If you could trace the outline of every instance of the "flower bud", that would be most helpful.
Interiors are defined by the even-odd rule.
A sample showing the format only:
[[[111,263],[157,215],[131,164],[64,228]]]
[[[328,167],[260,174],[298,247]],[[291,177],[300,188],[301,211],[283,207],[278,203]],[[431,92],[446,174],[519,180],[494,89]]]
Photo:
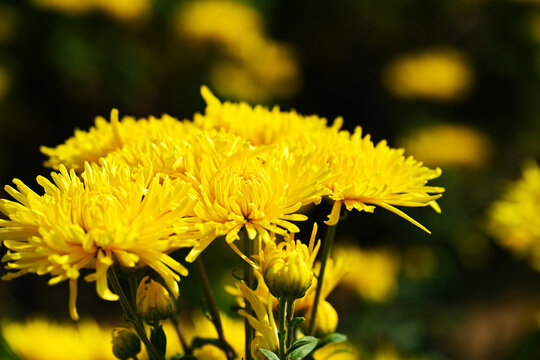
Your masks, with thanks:
[[[318,337],[323,337],[336,331],[338,323],[338,313],[330,303],[325,300],[319,302],[317,310],[316,319],[314,324],[315,334]],[[307,314],[308,318],[307,318],[305,323],[308,324],[311,310]]]
[[[140,340],[134,331],[129,329],[114,329],[112,334],[113,336],[112,342],[113,346],[113,353],[115,357],[121,360],[127,360],[125,359],[135,358],[137,354],[141,351],[141,345]]]
[[[313,252],[313,244],[314,236],[312,236],[312,240],[309,247],[297,240],[290,238],[276,245],[274,242],[269,242],[260,256],[260,264],[264,280],[270,291],[277,298],[284,298],[297,299],[303,297],[308,289],[311,285],[313,277],[313,263],[318,247]]]
[[[147,276],[141,280],[141,282],[137,290],[136,301],[136,305],[138,310],[145,322],[151,325],[156,325],[161,320],[167,319],[174,312],[174,303],[172,298],[166,288],[162,286],[159,282],[154,281]]]

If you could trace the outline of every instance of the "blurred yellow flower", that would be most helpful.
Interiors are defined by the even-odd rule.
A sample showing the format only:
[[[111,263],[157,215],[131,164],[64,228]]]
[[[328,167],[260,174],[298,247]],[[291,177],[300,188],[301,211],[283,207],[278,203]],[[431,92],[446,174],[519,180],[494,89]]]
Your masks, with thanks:
[[[314,354],[314,360],[356,360],[361,359],[360,352],[350,343],[344,342],[346,343],[332,343],[325,346],[317,350]]]
[[[69,173],[64,166],[60,166],[60,172],[51,174],[54,184],[40,175],[36,180],[45,190],[44,195],[39,195],[15,178],[16,189],[6,185],[6,190],[16,201],[0,199],[0,210],[8,219],[0,219],[0,240],[9,250],[2,260],[7,263],[6,268],[16,272],[10,272],[2,278],[11,279],[29,273],[54,276],[49,280],[50,286],[69,279],[70,291],[69,307],[72,318],[77,319],[76,305],[77,281],[83,268],[95,268],[95,272],[86,276],[85,281],[95,281],[97,294],[105,300],[117,300],[118,296],[108,289],[107,270],[115,263],[130,268],[148,265],[161,276],[176,298],[179,293],[178,288],[179,274],[186,276],[188,271],[178,262],[167,255],[170,251],[195,245],[194,235],[188,235],[189,240],[181,238],[194,229],[185,221],[184,216],[191,216],[195,202],[190,185],[179,181],[161,180],[156,177],[150,179],[142,173],[134,177],[127,166],[101,161],[101,166],[86,163],[84,172],[80,179],[72,168]]]
[[[152,2],[151,0],[113,0],[115,1],[107,0],[90,0],[95,8],[96,9],[109,14],[118,19],[121,20],[140,19],[149,13]]]
[[[95,125],[86,131],[76,129],[73,136],[64,143],[54,148],[43,146],[39,150],[50,158],[45,162],[46,166],[58,169],[60,164],[78,171],[82,171],[85,162],[96,162],[101,158],[116,150],[121,149],[124,145],[136,142],[145,141],[149,143],[153,139],[165,135],[172,136],[185,132],[186,124],[164,114],[162,118],[136,119],[127,115],[120,120],[118,110],[112,109],[110,122],[99,116],[95,120]]]
[[[195,45],[202,43],[214,43],[223,54],[218,53],[217,60],[211,65],[210,74],[210,83],[218,92],[231,97],[254,102],[262,102],[276,96],[283,97],[293,95],[299,88],[300,84],[297,60],[292,48],[271,39],[265,34],[265,24],[258,11],[244,3],[233,1],[210,1],[189,2],[179,8],[176,18],[176,26],[179,33],[184,39]]]
[[[421,129],[411,136],[402,140],[401,143],[408,153],[412,154],[417,158],[422,160],[425,165],[430,166],[458,166],[474,168],[479,168],[485,166],[492,149],[492,144],[487,136],[478,130],[465,125],[451,124],[440,124]]]
[[[322,338],[336,331],[338,324],[339,318],[338,314],[336,310],[329,302],[325,300],[321,300],[318,305],[318,307],[313,329],[314,332],[317,337]],[[311,312],[306,314],[306,324],[310,323],[311,316]]]
[[[502,245],[515,253],[519,256],[528,256],[534,268],[540,271],[540,218],[538,215],[540,211],[540,170],[539,166],[533,161],[525,162],[522,176],[520,179],[508,185],[507,189],[500,199],[493,203],[488,213],[488,230]]]
[[[398,97],[408,99],[418,98],[445,101],[451,101],[461,99],[473,84],[473,73],[466,55],[457,50],[451,49],[439,49],[404,55],[395,59],[388,64],[382,75],[384,85],[393,94]]]
[[[359,126],[350,137],[350,141],[335,154],[330,166],[332,176],[328,185],[331,191],[329,198],[335,201],[332,211],[326,223],[330,225],[336,224],[339,219],[342,203],[350,212],[353,208],[359,211],[373,212],[376,205],[384,208],[400,216],[429,233],[427,229],[395,206],[419,207],[428,205],[440,213],[440,209],[436,202],[444,191],[443,187],[426,186],[427,182],[440,176],[441,172],[440,168],[429,169],[411,156],[405,158],[403,149],[390,148],[384,140],[374,145],[369,135],[362,136],[362,131]]]
[[[26,360],[102,360],[117,360],[112,351],[112,330],[100,328],[94,320],[84,320],[76,324],[62,324],[39,318],[35,318],[22,323],[7,321],[2,321],[0,326],[2,334],[10,348],[19,356]]]
[[[241,49],[243,44],[248,43],[255,37],[257,38],[262,36],[264,27],[263,21],[258,11],[244,3],[235,1],[219,0],[209,0],[205,1],[195,1],[187,2],[179,8],[176,17],[176,23],[177,29],[180,35],[192,40],[201,41],[209,41],[223,46],[232,53],[236,53]]]
[[[388,300],[394,293],[396,289],[400,267],[400,263],[396,255],[388,251],[380,250],[365,250],[353,245],[340,245],[335,248],[333,257],[337,258],[341,258],[348,268],[341,282],[343,286],[353,289],[358,295],[365,299],[377,302],[382,302]]]
[[[102,11],[122,20],[134,19],[139,18],[148,12],[150,5],[150,0],[116,0],[112,1],[104,0],[32,0],[37,6],[63,12],[70,14],[80,14],[92,11]]]
[[[297,92],[300,86],[297,61],[294,53],[291,48],[279,43],[259,39],[238,54],[238,58],[221,60],[215,63],[210,70],[210,82],[217,91],[226,96],[251,102],[263,102],[274,97],[288,97]]]

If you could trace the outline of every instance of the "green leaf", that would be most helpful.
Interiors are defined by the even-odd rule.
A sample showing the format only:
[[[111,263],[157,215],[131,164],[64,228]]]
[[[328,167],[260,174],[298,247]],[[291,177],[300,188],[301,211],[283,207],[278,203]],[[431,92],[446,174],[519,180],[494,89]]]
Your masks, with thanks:
[[[298,360],[303,359],[311,353],[316,348],[318,343],[319,343],[319,339],[311,336],[306,336],[295,341],[289,350],[287,356],[292,360]]]
[[[166,349],[167,339],[162,326],[161,325],[156,328],[152,328],[150,340],[151,342],[162,357],[164,357],[166,352]]]
[[[347,341],[347,336],[343,334],[339,333],[332,333],[320,340],[316,348],[317,349],[321,348],[331,343],[343,342]]]
[[[278,356],[273,352],[269,350],[265,349],[259,349],[259,351],[260,351],[265,355],[267,359],[272,360],[280,360]]]
[[[171,358],[171,360],[198,360],[198,358],[192,355],[185,355],[183,356],[179,354],[178,354]]]

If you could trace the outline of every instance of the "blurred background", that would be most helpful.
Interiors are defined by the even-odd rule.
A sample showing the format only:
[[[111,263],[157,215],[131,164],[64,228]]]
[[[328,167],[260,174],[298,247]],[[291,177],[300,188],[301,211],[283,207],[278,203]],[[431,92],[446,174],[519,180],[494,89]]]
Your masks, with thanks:
[[[522,164],[540,157],[540,0],[343,0],[332,2],[318,0],[202,1],[145,0],[22,0],[0,2],[0,184],[9,184],[15,176],[37,190],[36,175],[48,175],[39,146],[56,146],[72,135],[75,128],[88,129],[98,114],[107,118],[114,106],[123,115],[142,117],[167,113],[182,120],[205,110],[199,87],[206,83],[220,99],[268,105],[329,118],[344,116],[344,129],[352,130],[359,125],[377,141],[385,139],[431,167],[442,167],[443,175],[432,184],[446,187],[440,215],[425,209],[410,209],[406,212],[433,231],[431,236],[380,208],[372,214],[354,212],[339,226],[335,249],[350,257],[356,266],[329,298],[340,314],[339,330],[364,352],[386,359],[540,359],[540,275],[528,260],[527,251],[509,246],[490,225],[490,208],[522,174]],[[11,282],[0,282],[0,318],[22,321],[34,313],[67,321],[67,283],[49,288],[44,278],[27,276]],[[221,288],[232,280],[232,271],[242,266],[234,254],[217,244],[208,250],[210,269],[222,309],[233,315],[234,299]],[[80,281],[79,312],[106,322],[119,311],[118,304],[99,301],[92,285]],[[182,301],[179,308],[192,309],[202,298],[196,277],[191,276],[181,282]],[[313,214],[320,221],[330,210],[324,206]],[[540,223],[531,223],[539,242]],[[530,195],[540,205],[540,190]],[[309,235],[311,223],[302,225]]]

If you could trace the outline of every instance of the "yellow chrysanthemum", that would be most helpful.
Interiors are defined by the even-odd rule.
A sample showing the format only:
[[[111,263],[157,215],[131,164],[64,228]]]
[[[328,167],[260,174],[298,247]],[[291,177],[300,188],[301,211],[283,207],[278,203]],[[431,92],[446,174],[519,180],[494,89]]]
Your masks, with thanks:
[[[254,359],[260,360],[264,360],[267,358],[258,349],[266,349],[275,352],[279,349],[278,329],[274,320],[272,306],[270,305],[265,306],[258,297],[255,292],[247,287],[244,282],[241,282],[239,286],[245,300],[250,303],[256,316],[252,316],[242,309],[238,312],[241,316],[245,317],[256,332],[256,335],[252,343],[252,355]],[[266,303],[271,304],[271,300]]]
[[[521,256],[529,256],[530,260],[535,268],[540,271],[540,219],[537,214],[540,213],[540,168],[535,162],[527,162],[524,167],[522,178],[510,185],[500,200],[496,201],[491,207],[489,214],[488,231],[504,246]]]
[[[442,196],[443,187],[425,186],[428,181],[441,175],[440,168],[429,169],[411,156],[405,158],[403,149],[390,148],[384,140],[374,145],[369,135],[362,136],[362,130],[358,127],[351,136],[348,146],[343,148],[331,161],[330,168],[333,176],[328,185],[331,191],[330,198],[335,201],[332,211],[326,223],[330,225],[336,224],[339,219],[342,202],[350,212],[353,208],[359,211],[373,212],[376,205],[384,208],[404,218],[429,233],[426,228],[394,206],[405,206],[409,207],[430,206],[440,213],[436,200]]]
[[[104,300],[115,300],[119,297],[109,290],[107,280],[107,269],[116,262],[125,267],[131,268],[148,265],[160,275],[177,298],[179,275],[187,275],[187,269],[166,254],[178,248],[193,246],[195,242],[189,232],[193,227],[182,218],[191,216],[195,201],[189,185],[180,181],[161,180],[156,177],[150,178],[141,173],[134,177],[127,166],[101,161],[102,166],[85,164],[85,170],[80,179],[73,169],[69,172],[61,165],[59,173],[51,173],[53,183],[41,176],[36,180],[45,190],[44,195],[38,195],[17,179],[13,180],[18,189],[6,185],[6,190],[16,201],[0,199],[0,211],[9,218],[0,222],[0,239],[9,250],[2,260],[7,263],[6,267],[13,271],[3,277],[10,279],[29,273],[54,276],[49,280],[50,286],[69,279],[70,289],[70,313],[73,319],[78,319],[75,305],[77,280],[82,268],[91,268],[96,270],[84,278],[88,281],[96,281],[96,291]]]
[[[196,214],[202,223],[203,232],[209,234],[206,241],[201,241],[185,259],[192,262],[214,237],[225,235],[225,239],[234,250],[239,253],[233,242],[239,238],[238,232],[245,228],[250,239],[254,239],[258,235],[265,241],[270,240],[270,232],[285,235],[289,232],[299,232],[298,227],[290,221],[306,221],[306,216],[298,213],[302,206],[319,201],[324,193],[322,184],[328,173],[327,169],[314,169],[309,164],[309,158],[292,155],[287,148],[280,148],[253,149],[224,159],[217,165],[215,159],[204,157],[193,170],[194,178],[198,179],[200,185],[195,187],[199,193],[200,201],[194,208]]]
[[[250,141],[253,145],[274,144],[282,143],[292,147],[296,140],[302,138],[304,134],[320,131],[327,128],[327,119],[316,116],[302,116],[294,111],[282,112],[277,106],[271,109],[261,106],[252,107],[244,102],[236,103],[222,102],[212,94],[208,88],[203,86],[201,90],[202,95],[207,104],[204,115],[195,114],[194,123],[202,128],[217,128],[229,131]],[[342,121],[339,117],[335,122],[335,127],[340,128]]]
[[[177,30],[183,36],[193,40],[202,41],[211,41],[223,46],[227,49],[233,52],[239,51],[244,43],[251,41],[252,37],[261,37],[263,33],[263,20],[257,11],[243,3],[234,1],[222,1],[211,0],[207,1],[201,1],[189,2],[179,8],[176,18]]]
[[[387,251],[377,250],[363,250],[356,246],[348,245],[350,246],[339,246],[334,249],[334,257],[344,259],[343,262],[349,266],[349,270],[344,276],[341,283],[346,287],[353,289],[357,294],[366,299],[373,301],[385,301],[393,294],[397,286],[397,277],[399,272],[400,266],[398,259],[392,254]]]
[[[93,320],[84,320],[77,324],[62,324],[39,318],[20,323],[2,320],[1,327],[1,332],[10,348],[20,357],[27,360],[102,360],[117,360],[113,354],[111,340],[111,329],[100,328]]]
[[[435,165],[442,166],[448,165],[478,168],[485,165],[491,151],[491,144],[486,135],[471,127],[463,125],[447,124],[441,124],[423,129],[409,137],[401,141],[407,152],[422,160],[424,164],[431,166]]]
[[[69,168],[73,168],[78,171],[82,171],[85,162],[96,162],[101,158],[114,151],[120,149],[125,145],[144,138],[151,139],[165,135],[172,136],[185,132],[185,124],[165,114],[161,119],[151,117],[147,119],[137,119],[127,116],[120,120],[118,110],[114,109],[111,112],[111,121],[109,122],[102,117],[96,117],[94,126],[87,131],[75,130],[74,136],[68,139],[65,143],[53,148],[43,146],[39,149],[50,159],[44,164],[57,170],[61,164]]]
[[[419,98],[449,101],[460,99],[469,89],[473,80],[473,74],[467,59],[464,53],[451,49],[427,51],[421,53],[405,55],[394,60],[388,64],[383,74],[383,81],[388,90],[396,96],[407,99]]]
[[[293,235],[287,236],[283,241],[278,244],[273,241],[267,242],[264,249],[260,251],[258,260],[259,260],[260,271],[263,275],[264,281],[272,294],[277,298],[286,298],[295,299],[303,297],[310,286],[313,278],[313,267],[320,245],[320,240],[315,246],[315,238],[317,230],[317,226],[315,222],[308,247],[299,240],[295,241]]]

